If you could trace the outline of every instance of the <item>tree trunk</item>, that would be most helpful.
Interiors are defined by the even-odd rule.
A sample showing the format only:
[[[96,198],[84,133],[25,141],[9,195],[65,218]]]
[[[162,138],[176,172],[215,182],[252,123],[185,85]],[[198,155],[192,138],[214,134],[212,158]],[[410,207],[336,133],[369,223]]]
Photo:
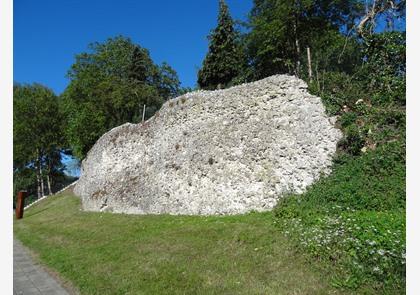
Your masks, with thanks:
[[[48,195],[52,195],[51,184],[51,177],[49,173],[47,176]]]
[[[309,81],[312,82],[312,72],[311,57],[310,49],[311,48],[307,47],[307,53],[308,65],[308,69]]]
[[[319,73],[318,70],[318,63],[316,63],[315,69],[316,73],[317,87],[317,88],[319,92],[321,88],[320,87]]]
[[[39,172],[38,165],[36,165],[36,170],[37,186],[37,197],[38,199],[41,198],[41,194],[40,177]]]
[[[42,198],[44,195],[44,183],[42,167],[42,161],[40,156],[39,159],[39,172],[40,182],[40,186],[41,188],[40,189]]]
[[[366,10],[365,14],[361,19],[357,27],[357,31],[360,37],[365,38],[367,37],[366,26],[370,23],[375,24],[375,18],[379,15],[388,10],[398,11],[404,4],[405,6],[405,1],[401,1],[399,2],[395,0],[381,1],[383,0],[374,0],[370,8],[366,1]],[[373,32],[373,27],[369,29]],[[392,22],[392,17],[391,20]]]
[[[41,198],[41,181],[39,172],[40,160],[39,162],[40,157],[39,155],[39,151],[37,148],[37,158],[35,162],[35,169],[37,181],[37,195],[38,199]]]
[[[298,34],[298,14],[295,10],[294,16],[294,20],[293,27],[295,40],[295,51],[296,49],[295,55],[296,53],[295,60],[295,73],[299,78],[300,70],[300,44]]]
[[[48,157],[48,166],[47,179],[48,195],[51,195],[52,194],[51,185],[51,176],[52,166],[50,157]]]

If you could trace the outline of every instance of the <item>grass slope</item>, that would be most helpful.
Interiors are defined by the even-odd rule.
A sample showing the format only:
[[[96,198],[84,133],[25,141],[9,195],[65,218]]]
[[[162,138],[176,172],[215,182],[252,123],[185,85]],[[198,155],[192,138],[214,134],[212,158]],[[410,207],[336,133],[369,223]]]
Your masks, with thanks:
[[[376,294],[405,294],[405,255],[406,251],[405,234],[405,143],[400,141],[382,145],[376,149],[358,157],[345,157],[337,160],[332,174],[323,178],[308,189],[307,193],[282,199],[275,211],[280,229],[302,252],[314,258],[334,265],[337,270],[337,276],[332,282],[337,286],[357,289],[362,285],[369,285],[376,290]]]
[[[64,279],[71,281],[83,294],[346,294],[328,284],[334,272],[325,263],[310,264],[301,256],[297,254],[273,223],[272,213],[255,213],[237,216],[213,217],[155,215],[143,216],[103,213],[85,212],[80,210],[80,200],[67,192],[66,195],[51,197],[30,208],[21,220],[15,220],[14,231],[17,238],[38,254],[41,261],[60,273]]]

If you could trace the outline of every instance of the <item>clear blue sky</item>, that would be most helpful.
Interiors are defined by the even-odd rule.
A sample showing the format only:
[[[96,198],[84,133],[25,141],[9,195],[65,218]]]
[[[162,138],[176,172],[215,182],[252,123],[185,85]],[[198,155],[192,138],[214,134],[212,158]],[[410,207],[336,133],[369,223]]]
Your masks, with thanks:
[[[65,76],[67,71],[73,62],[75,54],[86,51],[89,43],[106,39],[120,34],[129,37],[135,42],[148,49],[155,63],[166,61],[177,71],[183,86],[194,86],[196,82],[196,74],[207,51],[208,42],[206,37],[215,26],[217,21],[218,5],[218,0],[118,0],[67,0],[63,1],[43,0],[38,1],[30,0],[14,0],[14,81],[24,83],[38,82],[52,88],[58,95],[64,90],[68,82]],[[244,20],[252,5],[252,0],[226,0],[233,18]]]

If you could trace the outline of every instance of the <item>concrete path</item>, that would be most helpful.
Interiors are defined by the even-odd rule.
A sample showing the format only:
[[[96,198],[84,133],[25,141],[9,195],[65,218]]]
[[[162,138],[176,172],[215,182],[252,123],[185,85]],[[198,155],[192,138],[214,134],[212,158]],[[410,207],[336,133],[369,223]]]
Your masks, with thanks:
[[[20,242],[14,239],[13,242],[13,294],[16,295],[38,295],[42,294],[49,295],[69,295],[69,293],[50,275],[39,265],[34,262],[27,251]]]

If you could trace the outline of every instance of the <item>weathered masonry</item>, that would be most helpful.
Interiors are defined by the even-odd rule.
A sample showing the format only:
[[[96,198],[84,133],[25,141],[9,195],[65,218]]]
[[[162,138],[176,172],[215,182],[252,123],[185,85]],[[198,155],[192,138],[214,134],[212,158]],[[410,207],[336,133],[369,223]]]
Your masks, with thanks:
[[[336,145],[342,134],[334,125],[334,118],[328,118],[320,98],[309,94],[305,82],[295,77],[286,75],[275,75],[262,80],[222,90],[210,91],[195,91],[166,102],[158,113],[143,124],[125,124],[115,128],[102,136],[93,147],[82,164],[82,175],[75,188],[75,193],[81,196],[84,210],[145,214],[236,214],[255,210],[260,211],[273,209],[279,197],[289,192],[301,193],[323,173],[329,173],[332,157],[336,150]]]

